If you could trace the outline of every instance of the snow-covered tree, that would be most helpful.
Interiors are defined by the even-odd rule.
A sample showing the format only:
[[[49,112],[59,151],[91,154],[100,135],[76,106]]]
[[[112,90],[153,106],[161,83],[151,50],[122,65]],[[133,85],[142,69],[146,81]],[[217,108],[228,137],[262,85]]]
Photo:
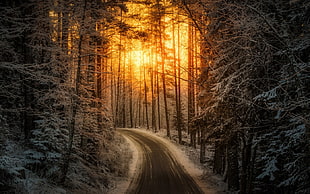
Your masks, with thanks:
[[[112,7],[121,6],[121,3],[110,1],[92,1],[86,0],[74,1],[51,0],[47,1],[1,1],[0,35],[0,43],[3,48],[0,52],[0,76],[1,98],[0,111],[1,128],[0,147],[0,185],[5,191],[24,192],[49,192],[53,191],[66,192],[59,187],[60,183],[66,189],[84,189],[92,192],[104,191],[109,183],[108,173],[118,173],[116,167],[118,154],[113,145],[114,133],[111,129],[111,123],[102,89],[103,61],[98,56],[106,56],[105,50],[108,39],[104,32],[114,24]]]
[[[231,2],[223,1],[201,1],[195,2],[189,2],[185,8],[202,34],[202,56],[208,65],[204,67],[199,81],[203,87],[200,96],[200,104],[203,110],[194,123],[204,127],[203,131],[206,139],[215,144],[214,170],[224,176],[230,190],[237,190],[244,193],[268,191],[279,192],[308,192],[309,170],[306,166],[309,143],[309,137],[306,126],[309,122],[309,91],[306,86],[309,81],[309,54],[309,19],[307,12],[310,4],[306,1],[235,1]],[[199,8],[200,12],[193,12],[192,7]]]

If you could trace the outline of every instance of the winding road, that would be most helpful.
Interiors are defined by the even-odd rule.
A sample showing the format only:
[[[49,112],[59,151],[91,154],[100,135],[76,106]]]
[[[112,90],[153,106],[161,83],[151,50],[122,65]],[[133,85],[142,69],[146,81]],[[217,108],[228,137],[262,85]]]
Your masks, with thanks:
[[[139,160],[143,160],[139,162],[138,171],[132,181],[126,193],[145,194],[199,194],[203,193],[192,177],[190,176],[178,162],[162,141],[158,139],[142,133],[135,130],[125,129],[118,129],[118,131],[133,142],[139,151]]]

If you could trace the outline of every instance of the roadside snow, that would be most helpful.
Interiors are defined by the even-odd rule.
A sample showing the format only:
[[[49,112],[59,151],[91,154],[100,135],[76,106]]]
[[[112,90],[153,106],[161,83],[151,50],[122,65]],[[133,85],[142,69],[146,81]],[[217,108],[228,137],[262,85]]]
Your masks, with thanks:
[[[132,153],[132,157],[130,161],[128,175],[128,177],[127,177],[122,180],[120,180],[116,183],[115,188],[112,189],[114,190],[110,190],[109,194],[120,194],[125,193],[134,177],[136,177],[135,175],[137,174],[139,169],[137,168],[140,166],[141,160],[139,155],[139,151],[137,146],[135,146],[133,142],[128,138],[125,136],[123,136],[127,142],[129,146],[129,148],[128,148]]]
[[[199,146],[196,148],[190,147],[189,144],[190,140],[190,136],[185,131],[182,135],[182,140],[186,145],[181,145],[177,143],[178,139],[177,131],[173,130],[170,131],[171,135],[170,139],[166,136],[166,132],[167,131],[163,130],[158,131],[155,135],[159,136],[175,146],[180,152],[184,155],[185,159],[189,160],[189,163],[203,172],[203,174],[197,177],[197,175],[195,180],[198,180],[197,183],[201,182],[202,183],[201,187],[206,187],[207,189],[206,193],[227,193],[227,183],[224,182],[222,177],[220,175],[214,174],[211,168],[211,163],[213,156],[213,152],[209,149],[212,149],[212,146],[207,146],[206,149],[205,157],[206,163],[202,164],[200,162],[200,150]],[[185,165],[185,168],[187,171],[186,167]]]

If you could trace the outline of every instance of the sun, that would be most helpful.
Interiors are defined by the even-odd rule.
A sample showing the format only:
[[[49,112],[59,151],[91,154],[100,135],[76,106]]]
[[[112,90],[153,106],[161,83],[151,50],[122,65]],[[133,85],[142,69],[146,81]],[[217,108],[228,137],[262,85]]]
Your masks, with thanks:
[[[143,50],[133,50],[135,51],[131,51],[132,64],[136,66],[137,68],[142,67],[145,63],[145,61],[146,55],[145,55]]]
[[[147,68],[148,64],[150,64],[150,61],[151,51],[150,47],[146,47],[141,41],[138,40],[134,40],[132,44],[132,49],[128,51],[127,50],[127,55],[129,58],[129,59],[128,63],[133,66],[136,70],[137,71],[141,70],[142,67]]]

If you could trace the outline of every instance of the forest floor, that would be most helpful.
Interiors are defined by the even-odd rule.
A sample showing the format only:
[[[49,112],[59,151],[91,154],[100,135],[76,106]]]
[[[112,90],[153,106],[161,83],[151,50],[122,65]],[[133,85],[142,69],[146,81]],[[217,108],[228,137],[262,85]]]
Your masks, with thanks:
[[[149,130],[143,129],[130,129],[132,130],[136,130],[154,138],[160,139],[175,156],[178,160],[178,161],[184,168],[195,180],[202,189],[208,193],[225,193],[226,188],[226,184],[223,182],[221,177],[213,174],[210,166],[210,162],[207,161],[204,165],[200,164],[199,159],[199,148],[193,148],[188,146],[189,138],[185,132],[183,135],[184,146],[177,143],[177,131],[171,131],[171,137],[170,139],[166,137],[165,131],[162,130],[156,133]],[[129,146],[127,147],[128,151],[132,153],[132,158],[122,158],[121,161],[128,161],[130,164],[128,175],[127,177],[115,179],[115,183],[113,189],[112,187],[109,193],[114,194],[119,193],[125,193],[131,181],[136,174],[138,169],[135,167],[139,166],[138,155],[138,151],[134,144],[130,140],[125,137],[127,141]],[[212,157],[212,152],[207,150],[207,159]]]

